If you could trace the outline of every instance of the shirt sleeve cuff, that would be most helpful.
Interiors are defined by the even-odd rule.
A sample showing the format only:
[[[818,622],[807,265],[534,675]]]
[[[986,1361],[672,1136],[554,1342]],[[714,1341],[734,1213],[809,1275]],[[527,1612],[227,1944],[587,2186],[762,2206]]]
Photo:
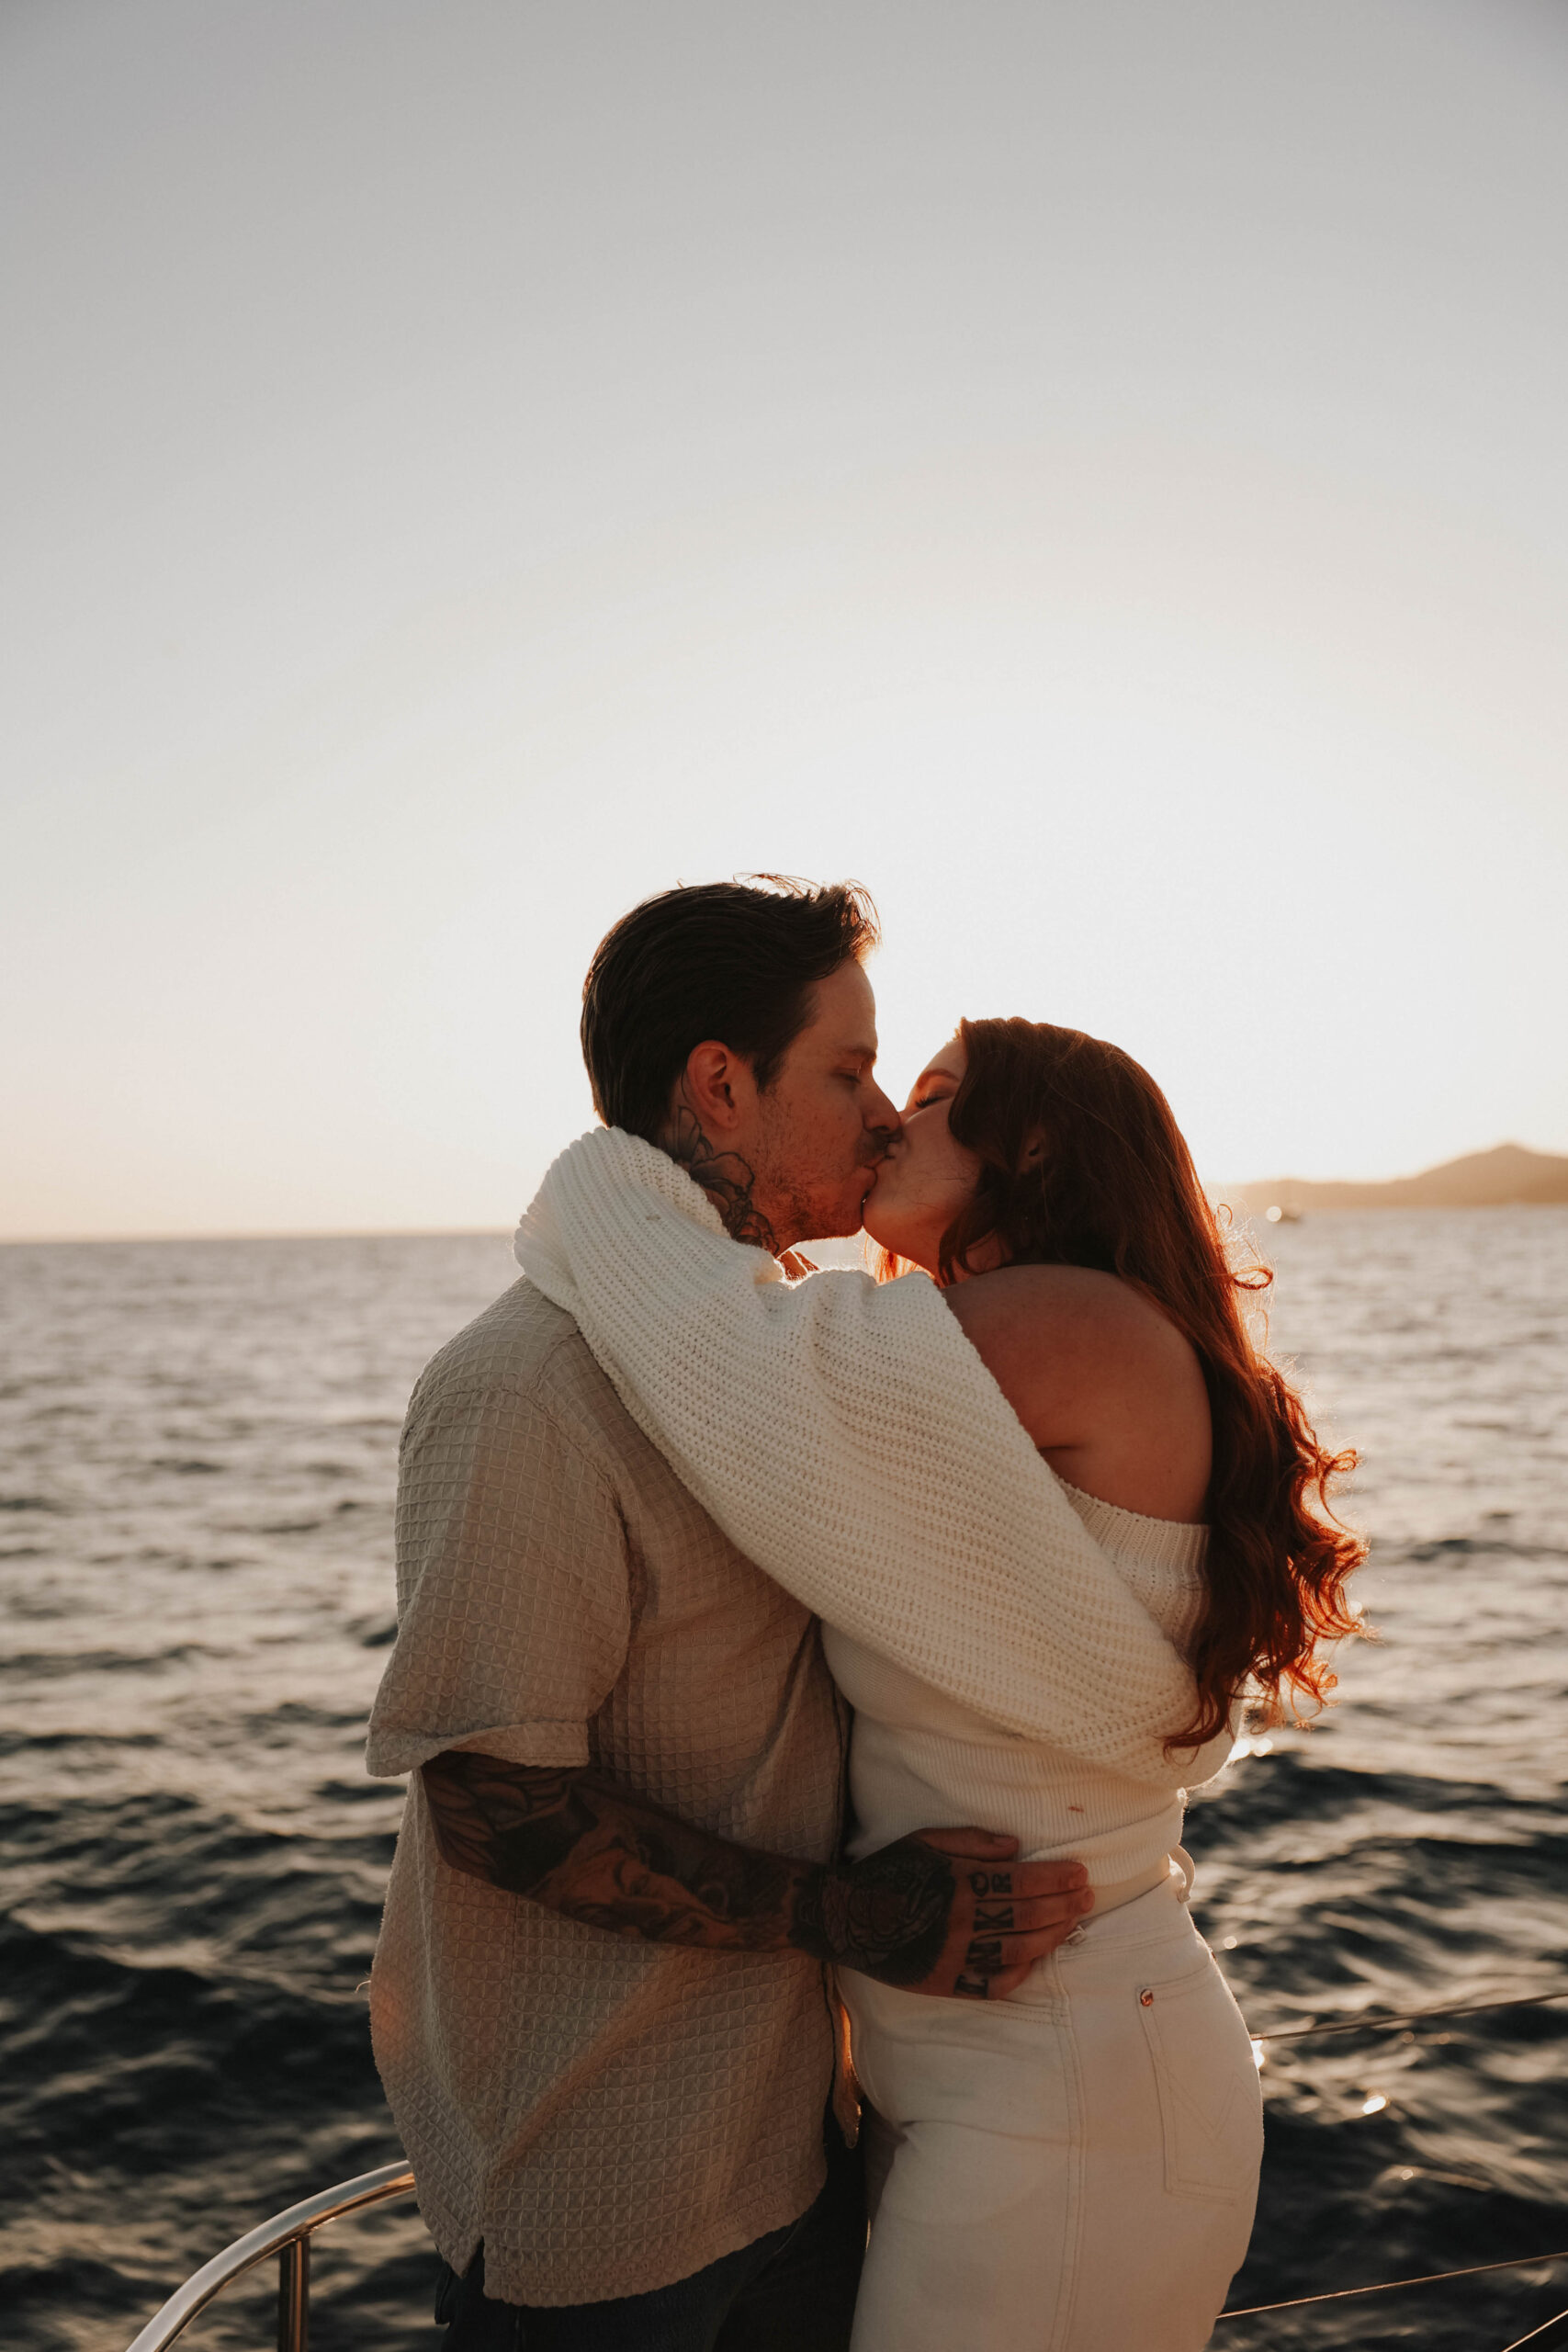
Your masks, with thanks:
[[[442,1733],[373,1727],[367,1747],[367,1770],[369,1777],[390,1778],[412,1772],[434,1757],[448,1749],[472,1749],[521,1765],[563,1770],[584,1770],[591,1761],[587,1725],[580,1721],[538,1719],[525,1723]]]

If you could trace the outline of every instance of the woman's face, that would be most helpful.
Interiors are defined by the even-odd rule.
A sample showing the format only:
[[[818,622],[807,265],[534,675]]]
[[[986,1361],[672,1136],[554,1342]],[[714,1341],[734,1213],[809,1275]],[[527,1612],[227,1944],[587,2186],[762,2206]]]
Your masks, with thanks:
[[[982,1167],[978,1157],[955,1141],[949,1129],[949,1105],[967,1068],[963,1038],[955,1035],[929,1061],[915,1082],[904,1111],[902,1130],[878,1168],[875,1183],[864,1205],[864,1230],[883,1247],[936,1273],[942,1237],[975,1192]]]

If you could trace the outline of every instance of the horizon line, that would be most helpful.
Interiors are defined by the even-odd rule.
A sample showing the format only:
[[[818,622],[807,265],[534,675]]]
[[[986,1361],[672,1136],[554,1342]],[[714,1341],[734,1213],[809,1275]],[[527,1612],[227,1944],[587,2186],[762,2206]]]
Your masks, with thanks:
[[[400,1226],[389,1227],[201,1227],[174,1231],[110,1231],[0,1235],[0,1248],[130,1244],[202,1241],[509,1238],[515,1226]],[[1362,1188],[1405,1183],[1496,1151],[1514,1148],[1545,1159],[1565,1159],[1568,1156],[1506,1140],[1461,1154],[1404,1175],[1374,1178],[1356,1177],[1312,1178],[1287,1176],[1221,1181],[1200,1177],[1201,1187],[1212,1198],[1232,1192],[1242,1195],[1273,1185],[1352,1185]],[[817,1236],[815,1239],[858,1238]]]
[[[0,1248],[158,1243],[163,1242],[412,1238],[510,1238],[516,1227],[431,1225],[387,1227],[199,1227],[178,1230],[72,1232],[68,1233],[0,1235]]]

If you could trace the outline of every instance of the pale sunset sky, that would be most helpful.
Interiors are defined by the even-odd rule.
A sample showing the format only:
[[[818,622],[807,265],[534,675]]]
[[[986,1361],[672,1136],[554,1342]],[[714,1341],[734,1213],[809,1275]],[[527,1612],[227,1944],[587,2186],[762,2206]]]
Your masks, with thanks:
[[[0,247],[4,248],[1,1233],[9,1237],[508,1226],[554,1151],[592,1116],[575,1039],[581,971],[607,924],[653,889],[759,868],[865,881],[882,907],[883,1076],[898,1096],[960,1013],[1028,1013],[1115,1038],[1160,1079],[1206,1174],[1382,1177],[1508,1138],[1568,1151],[1568,12],[1555,1],[805,0],[784,10],[723,0],[16,0],[0,19]]]

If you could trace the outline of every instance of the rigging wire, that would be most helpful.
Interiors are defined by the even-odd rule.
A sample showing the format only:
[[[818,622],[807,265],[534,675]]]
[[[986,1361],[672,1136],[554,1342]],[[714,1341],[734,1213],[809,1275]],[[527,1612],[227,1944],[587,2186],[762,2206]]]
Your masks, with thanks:
[[[1342,2300],[1348,2300],[1495,2272],[1552,2264],[1568,2258],[1568,2248],[1555,2253],[1495,2262],[1447,2272],[1324,2292],[1257,2306],[1240,2307],[1220,2312],[1220,2320],[1261,2314]]]
[[[1252,2038],[1257,2042],[1272,2042],[1363,2030],[1372,2030],[1452,2017],[1471,2016],[1511,2008],[1542,2005],[1568,1998],[1568,1986],[1538,1995],[1396,2013],[1370,2015],[1346,2020],[1253,2033]]]
[[[1434,2008],[1373,2016],[1254,2034],[1254,2043],[1293,2041],[1337,2033],[1390,2029],[1452,2017],[1476,2016],[1517,2007],[1540,2006],[1568,1998],[1568,1986],[1543,1993],[1497,2001],[1450,2005]],[[1445,2272],[1337,2290],[1222,2312],[1219,2320],[1255,2315],[1450,2281],[1499,2271],[1525,2268],[1568,2259],[1568,2250],[1529,2257],[1519,2257]],[[1560,2343],[1568,2344],[1568,2335],[1556,2332],[1568,2322],[1566,2312],[1506,2349],[1515,2352],[1539,2346],[1541,2352]]]
[[[1536,2352],[1549,2352],[1549,2348],[1568,2343],[1568,2311],[1563,2311],[1523,2338],[1517,2339],[1504,2352],[1527,2352],[1527,2347],[1536,2347]]]

